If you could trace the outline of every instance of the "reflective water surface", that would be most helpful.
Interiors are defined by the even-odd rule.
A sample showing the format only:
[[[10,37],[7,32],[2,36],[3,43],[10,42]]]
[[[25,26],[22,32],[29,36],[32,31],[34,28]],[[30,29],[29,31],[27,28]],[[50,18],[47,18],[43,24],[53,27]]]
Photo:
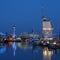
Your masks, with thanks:
[[[20,43],[22,42],[17,43],[13,42],[14,43],[10,42],[9,44],[4,44],[0,43],[0,60],[60,60],[60,50],[58,49],[59,50],[54,49],[56,50],[52,49],[48,49],[47,47],[35,46],[32,45],[27,43],[28,42],[24,42]]]

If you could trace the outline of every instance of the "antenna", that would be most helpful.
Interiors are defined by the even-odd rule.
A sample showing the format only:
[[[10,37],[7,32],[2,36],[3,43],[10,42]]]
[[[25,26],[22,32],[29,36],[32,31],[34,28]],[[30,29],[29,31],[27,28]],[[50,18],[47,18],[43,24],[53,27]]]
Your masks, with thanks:
[[[44,9],[43,5],[41,9],[42,12],[42,16],[44,16]]]
[[[42,4],[41,11],[42,18],[46,17],[45,16],[45,6],[46,5]]]

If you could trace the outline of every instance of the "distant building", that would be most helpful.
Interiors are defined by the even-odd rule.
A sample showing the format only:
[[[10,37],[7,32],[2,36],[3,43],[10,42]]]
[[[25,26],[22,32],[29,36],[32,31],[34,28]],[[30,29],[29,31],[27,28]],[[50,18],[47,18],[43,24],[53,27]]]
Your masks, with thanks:
[[[6,35],[7,34],[5,34],[2,32],[0,32],[0,41],[3,41]]]
[[[40,35],[36,33],[29,33],[23,32],[25,33],[21,33],[19,36],[20,38],[25,40],[30,38],[34,39],[32,38],[40,38]]]
[[[29,38],[40,38],[40,35],[36,33],[31,33],[27,36],[29,36]]]

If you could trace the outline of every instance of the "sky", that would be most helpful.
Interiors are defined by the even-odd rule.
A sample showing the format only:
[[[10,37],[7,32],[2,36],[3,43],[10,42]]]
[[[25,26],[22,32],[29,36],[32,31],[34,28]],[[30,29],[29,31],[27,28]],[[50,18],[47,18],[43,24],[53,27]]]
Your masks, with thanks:
[[[58,0],[0,0],[0,32],[11,32],[12,34],[12,26],[15,25],[16,27],[16,33],[18,34],[22,32],[31,32],[32,30],[32,28],[35,32],[40,33],[41,33],[42,27],[42,17],[41,19],[42,15],[42,7],[44,4],[44,14],[47,18],[51,19],[53,26],[55,32],[57,33],[60,28],[59,25],[60,27],[60,1]]]

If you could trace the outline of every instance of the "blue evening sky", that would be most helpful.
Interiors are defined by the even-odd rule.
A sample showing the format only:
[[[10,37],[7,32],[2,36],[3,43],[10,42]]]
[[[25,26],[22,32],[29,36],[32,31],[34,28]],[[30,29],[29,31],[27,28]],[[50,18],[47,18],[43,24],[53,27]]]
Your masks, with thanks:
[[[33,28],[35,32],[37,32],[41,33],[42,25],[41,26],[41,22],[42,10],[41,12],[42,8],[41,10],[43,4],[44,4],[44,8],[45,12],[44,11],[45,16],[51,19],[55,32],[56,30],[56,33],[58,28],[59,30],[60,26],[59,28],[60,24],[60,0],[0,0],[0,32],[7,32],[5,31],[9,32],[13,31],[11,30],[13,25],[16,25],[16,31],[19,35],[20,32],[31,32],[32,28]]]

